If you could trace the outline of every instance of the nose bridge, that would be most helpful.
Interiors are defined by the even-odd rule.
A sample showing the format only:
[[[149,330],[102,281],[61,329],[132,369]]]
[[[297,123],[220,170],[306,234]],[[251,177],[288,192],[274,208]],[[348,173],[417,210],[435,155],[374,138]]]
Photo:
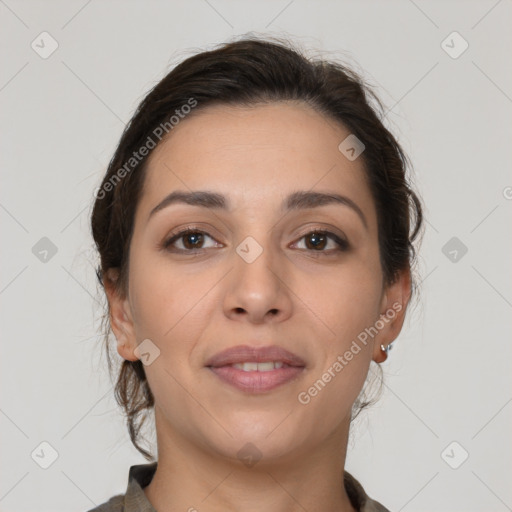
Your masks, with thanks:
[[[229,291],[225,299],[226,314],[230,315],[244,313],[253,321],[263,321],[267,314],[273,317],[287,317],[291,311],[291,302],[288,291],[282,280],[283,265],[280,264],[279,247],[273,247],[271,232],[265,232],[261,230],[256,234],[247,236],[235,247],[233,272],[230,273],[230,284]]]
[[[250,235],[246,237],[240,242],[236,248],[235,267],[235,272],[238,282],[243,283],[250,286],[253,292],[258,292],[268,295],[271,291],[275,291],[277,287],[274,265],[276,260],[274,254],[275,250],[271,245],[271,238],[268,233],[260,233],[254,236]]]

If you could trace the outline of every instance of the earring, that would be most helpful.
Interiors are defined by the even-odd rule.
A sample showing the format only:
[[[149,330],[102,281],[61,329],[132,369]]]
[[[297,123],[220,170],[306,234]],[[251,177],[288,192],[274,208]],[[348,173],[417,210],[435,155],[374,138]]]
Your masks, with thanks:
[[[382,351],[386,353],[387,356],[390,349],[391,351],[393,343],[392,341],[390,344],[385,347],[382,343],[380,347]]]

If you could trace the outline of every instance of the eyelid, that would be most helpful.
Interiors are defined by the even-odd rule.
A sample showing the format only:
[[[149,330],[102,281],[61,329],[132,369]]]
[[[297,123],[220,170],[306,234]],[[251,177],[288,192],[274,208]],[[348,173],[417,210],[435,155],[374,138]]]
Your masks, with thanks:
[[[208,237],[215,241],[217,244],[224,245],[217,241],[216,238],[206,231],[205,228],[201,228],[196,225],[190,225],[179,229],[172,232],[166,236],[161,244],[160,248],[166,250],[171,250],[170,248],[171,244],[177,241],[184,236],[189,233],[199,233]],[[191,253],[200,251],[205,249],[203,248],[196,249],[188,250],[179,249],[175,249],[175,252],[186,252]]]
[[[338,245],[338,249],[334,252],[345,251],[350,248],[350,244],[347,238],[344,234],[339,234],[333,230],[335,228],[331,228],[316,226],[309,226],[302,231],[297,237],[296,242],[292,242],[295,244],[301,240],[308,235],[315,233],[323,234],[332,240]],[[314,251],[312,250],[307,252],[322,254],[332,254],[333,251]]]
[[[318,224],[320,225],[309,225],[305,227],[300,229],[298,236],[304,236],[313,232],[323,232],[335,235],[340,238],[346,238],[345,234],[338,228],[331,226],[327,226]]]
[[[329,228],[317,226],[308,226],[297,235],[292,245],[296,244],[309,235],[316,233],[324,235],[328,238],[335,242],[338,247],[336,249],[315,251],[306,249],[299,249],[308,252],[328,255],[334,252],[347,251],[350,247],[347,237],[330,230]],[[217,239],[205,230],[196,225],[189,225],[172,232],[167,236],[161,244],[160,248],[171,252],[182,253],[197,253],[211,248],[183,249],[176,248],[172,249],[169,247],[188,233],[199,233],[210,238],[221,246],[225,245],[215,240]]]

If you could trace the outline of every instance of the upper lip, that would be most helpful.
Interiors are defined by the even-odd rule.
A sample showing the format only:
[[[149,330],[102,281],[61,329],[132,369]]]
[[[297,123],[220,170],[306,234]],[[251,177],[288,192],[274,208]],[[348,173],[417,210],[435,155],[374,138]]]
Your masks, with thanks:
[[[208,360],[205,366],[214,367],[220,367],[238,363],[249,362],[268,362],[272,361],[282,362],[291,366],[303,367],[306,365],[303,359],[297,355],[281,347],[275,345],[260,347],[244,345],[239,345],[222,351],[216,354]]]

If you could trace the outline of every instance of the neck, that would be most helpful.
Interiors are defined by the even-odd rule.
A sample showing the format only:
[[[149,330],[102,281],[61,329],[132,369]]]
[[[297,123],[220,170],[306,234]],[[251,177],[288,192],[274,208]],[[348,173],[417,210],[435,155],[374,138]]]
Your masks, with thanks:
[[[264,510],[271,512],[315,512],[319,511],[356,512],[351,504],[343,484],[343,475],[348,437],[349,420],[340,430],[335,432],[320,446],[309,447],[294,454],[270,460],[261,459],[249,468],[239,460],[220,456],[197,445],[162,423],[159,413],[155,406],[155,420],[157,425],[158,461],[157,469],[151,482],[144,490],[146,497],[158,512],[191,511],[210,511],[243,510],[247,512],[257,512]]]

